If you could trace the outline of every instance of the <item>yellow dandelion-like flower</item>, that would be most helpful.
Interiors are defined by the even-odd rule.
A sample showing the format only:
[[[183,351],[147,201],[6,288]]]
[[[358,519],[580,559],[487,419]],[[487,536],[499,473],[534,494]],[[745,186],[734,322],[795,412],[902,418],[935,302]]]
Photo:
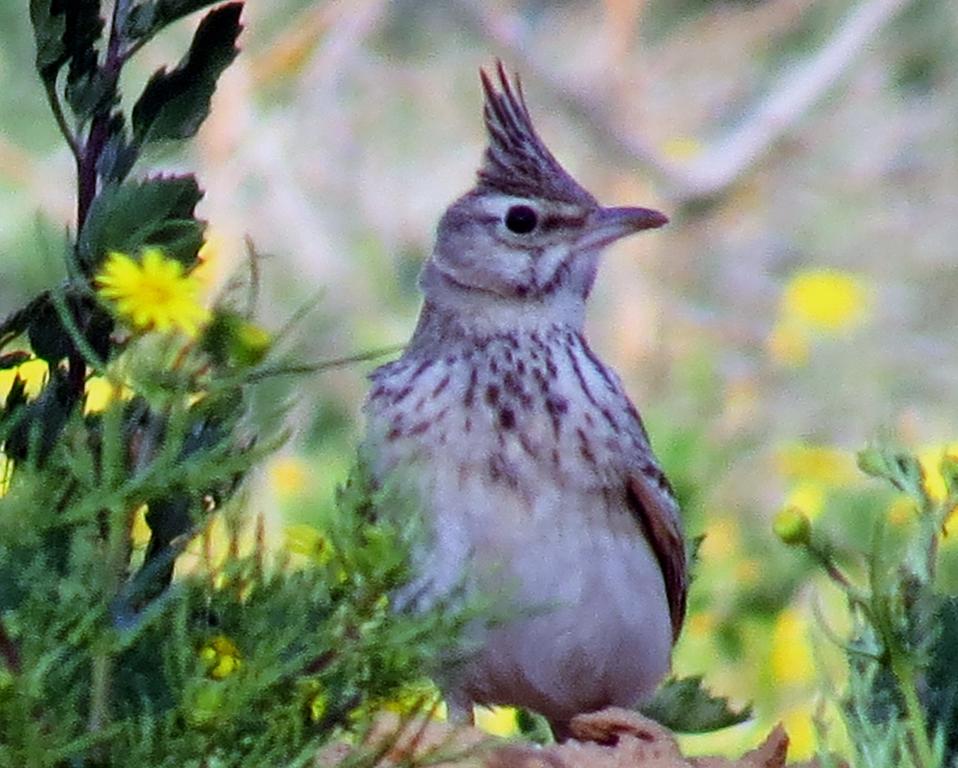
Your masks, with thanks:
[[[174,259],[167,258],[159,248],[145,248],[139,260],[128,255],[116,252],[111,253],[96,278],[99,295],[113,304],[117,314],[136,330],[166,332],[176,329],[191,337],[196,336],[200,327],[208,320],[209,312],[200,302],[201,282],[192,275],[186,273],[182,264]]]
[[[782,294],[780,310],[783,319],[812,330],[827,333],[836,333],[850,330],[861,325],[868,317],[868,291],[859,278],[851,273],[828,269],[801,271],[790,278]]]

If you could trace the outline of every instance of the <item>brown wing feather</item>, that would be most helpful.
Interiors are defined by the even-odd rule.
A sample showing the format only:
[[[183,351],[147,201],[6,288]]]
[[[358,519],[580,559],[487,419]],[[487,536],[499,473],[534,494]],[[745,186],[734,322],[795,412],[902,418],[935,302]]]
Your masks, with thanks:
[[[629,506],[639,523],[658,560],[663,576],[670,612],[673,634],[673,643],[678,637],[685,618],[688,587],[686,554],[677,505],[672,489],[666,477],[654,463],[645,463],[628,477],[626,492]]]

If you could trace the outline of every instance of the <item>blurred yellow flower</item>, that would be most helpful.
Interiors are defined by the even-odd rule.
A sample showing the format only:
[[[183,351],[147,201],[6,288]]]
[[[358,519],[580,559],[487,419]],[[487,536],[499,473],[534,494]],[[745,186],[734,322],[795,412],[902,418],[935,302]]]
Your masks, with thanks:
[[[699,552],[703,560],[716,560],[725,559],[741,550],[741,532],[737,521],[729,517],[719,517],[712,521],[707,528],[705,537],[701,545]]]
[[[488,707],[477,706],[474,710],[475,726],[490,734],[502,737],[510,737],[519,734],[519,729],[516,717],[517,712],[514,708],[500,706]]]
[[[45,361],[38,359],[30,359],[13,368],[0,370],[0,400],[5,400],[13,386],[14,381],[18,378],[25,383],[25,394],[30,398],[34,398],[40,393],[48,377],[48,367]]]
[[[146,521],[146,515],[148,511],[148,505],[142,504],[134,511],[131,526],[130,536],[132,545],[136,549],[140,549],[145,548],[149,541],[152,534],[149,526]]]
[[[771,672],[776,682],[781,685],[803,685],[812,681],[814,674],[813,654],[808,631],[809,627],[807,618],[794,606],[788,606],[781,611],[777,617],[773,629],[771,643]]]
[[[945,500],[948,492],[945,481],[941,471],[941,463],[945,458],[958,459],[958,442],[922,450],[918,456],[921,466],[925,491],[932,500],[939,503]]]
[[[685,628],[685,633],[695,637],[708,637],[713,633],[717,626],[717,621],[715,611],[704,610],[691,613],[688,617]]]
[[[889,507],[887,515],[889,521],[892,525],[899,526],[903,525],[910,521],[914,518],[916,511],[915,503],[912,499],[904,496],[899,496],[894,499]]]
[[[100,296],[112,303],[117,314],[137,330],[163,332],[177,330],[191,337],[196,336],[201,325],[206,322],[210,312],[200,303],[201,283],[195,276],[186,273],[182,264],[174,259],[167,258],[159,248],[149,247],[142,252],[140,259],[116,252],[110,254],[95,280]]]
[[[99,413],[103,411],[112,403],[119,400],[129,400],[133,394],[133,390],[123,384],[115,383],[104,377],[94,376],[87,380],[85,390],[86,397],[84,411],[87,414]]]
[[[782,723],[788,735],[789,740],[788,747],[789,762],[807,760],[813,757],[818,745],[817,736],[810,712],[804,707],[799,706],[784,713],[782,717]]]
[[[826,490],[820,483],[813,481],[804,481],[796,484],[788,494],[785,503],[786,507],[803,513],[808,519],[813,520],[817,518],[825,507],[826,495]]]
[[[293,553],[305,556],[319,565],[325,565],[331,560],[334,550],[330,541],[319,529],[307,524],[295,524],[288,526],[285,530],[285,545],[287,550]]]
[[[832,269],[803,270],[792,276],[786,285],[781,298],[780,312],[783,319],[811,330],[829,333],[836,333],[852,329],[860,325],[866,320],[868,312],[868,292],[858,277],[850,273]]]
[[[205,642],[201,647],[198,654],[205,667],[207,676],[213,679],[220,680],[224,679],[238,670],[242,664],[239,650],[233,641],[225,635],[221,634],[214,636]]]
[[[771,359],[779,365],[789,367],[799,367],[808,362],[810,346],[807,332],[793,323],[779,322],[774,327],[766,340],[766,350]]]
[[[774,460],[777,471],[785,480],[814,482],[830,487],[837,487],[846,485],[857,480],[859,476],[856,467],[855,457],[846,451],[830,446],[805,443],[795,443],[782,446],[775,452]]]
[[[275,458],[269,466],[269,478],[275,490],[280,497],[286,498],[300,494],[306,489],[310,475],[309,467],[303,459],[297,456],[286,455]]]
[[[663,154],[670,159],[680,161],[689,160],[701,154],[703,147],[702,143],[698,140],[692,137],[686,136],[674,136],[665,141],[662,147]]]

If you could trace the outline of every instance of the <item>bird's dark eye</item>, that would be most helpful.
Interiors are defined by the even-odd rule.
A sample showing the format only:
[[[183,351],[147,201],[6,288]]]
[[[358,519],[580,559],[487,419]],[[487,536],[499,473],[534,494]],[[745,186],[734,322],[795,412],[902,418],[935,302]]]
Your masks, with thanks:
[[[536,211],[528,205],[516,205],[509,208],[506,214],[504,221],[507,228],[512,232],[518,234],[526,234],[532,232],[538,224],[538,217]]]

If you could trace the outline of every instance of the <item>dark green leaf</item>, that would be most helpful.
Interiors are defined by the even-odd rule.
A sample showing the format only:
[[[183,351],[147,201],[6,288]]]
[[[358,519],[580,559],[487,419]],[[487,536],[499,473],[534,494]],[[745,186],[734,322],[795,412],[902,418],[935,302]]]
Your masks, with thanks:
[[[124,35],[130,39],[138,39],[150,37],[164,27],[177,20],[193,12],[213,4],[219,0],[155,0],[142,3],[132,8],[123,26]]]
[[[235,43],[242,28],[240,22],[242,3],[229,3],[210,12],[198,26],[188,53],[176,68],[169,72],[163,67],[153,75],[133,108],[132,119],[134,139],[140,145],[153,141],[185,139],[194,135],[208,114],[217,79],[238,53]]]
[[[115,80],[98,69],[94,69],[75,79],[68,79],[65,91],[66,98],[75,116],[81,121],[86,121],[93,117],[96,113],[108,110],[118,99],[118,95]]]
[[[27,361],[31,359],[30,353],[22,351],[16,351],[6,354],[0,355],[0,370],[4,370],[17,367]]]
[[[705,733],[742,723],[751,717],[751,708],[747,706],[739,711],[730,708],[727,698],[716,697],[703,686],[701,675],[687,678],[671,678],[664,682],[652,699],[640,708],[642,713],[674,731],[681,733]]]
[[[47,301],[36,306],[30,316],[30,323],[27,330],[30,344],[36,356],[44,360],[51,365],[55,365],[64,358],[78,354],[72,338],[62,322],[52,297],[47,293]],[[66,306],[78,331],[101,359],[107,356],[110,347],[109,336],[113,328],[113,321],[90,296],[73,294],[66,297]]]
[[[54,448],[60,435],[63,430],[78,399],[64,373],[57,368],[50,368],[51,378],[35,401],[22,405],[17,414],[20,418],[16,420],[5,441],[4,450],[8,456],[21,461],[31,458],[42,463]]]
[[[100,0],[60,0],[59,6],[63,8],[65,19],[65,26],[63,39],[66,52],[70,60],[68,83],[75,83],[91,75],[97,68],[96,44],[103,30],[104,22],[100,15]]]
[[[120,183],[126,178],[136,161],[138,156],[137,148],[130,143],[122,113],[114,113],[108,125],[108,138],[98,161],[97,170],[98,175],[108,183]]]
[[[202,196],[193,175],[161,177],[106,186],[95,199],[78,241],[79,262],[89,271],[95,271],[107,252],[114,250],[134,254],[148,244],[163,248],[167,255],[191,267],[201,246],[204,223],[194,218],[195,206]]]
[[[36,43],[36,67],[42,78],[48,82],[55,80],[57,73],[69,56],[63,40],[66,28],[66,19],[57,0],[30,0],[30,15]]]

